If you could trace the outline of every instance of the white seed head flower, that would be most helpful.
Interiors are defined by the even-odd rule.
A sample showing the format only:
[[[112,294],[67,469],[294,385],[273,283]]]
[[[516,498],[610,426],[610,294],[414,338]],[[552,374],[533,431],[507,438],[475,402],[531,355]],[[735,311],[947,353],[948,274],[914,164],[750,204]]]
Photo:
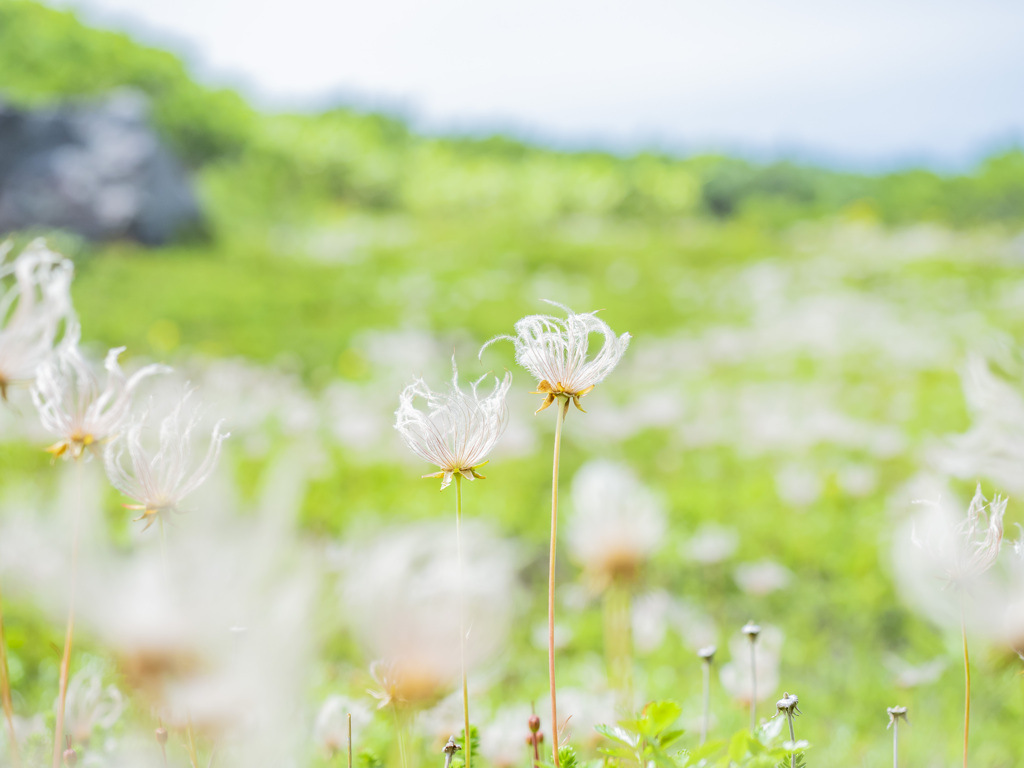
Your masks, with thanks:
[[[71,262],[48,249],[42,240],[34,240],[13,261],[4,263],[12,248],[11,242],[0,244],[0,399],[7,400],[7,388],[13,383],[31,383],[35,379],[38,368],[52,353],[54,344],[63,326],[66,330],[74,321],[69,288],[74,270]]]
[[[468,480],[485,477],[476,470],[483,464],[507,425],[507,408],[505,399],[511,384],[511,374],[507,373],[500,381],[496,376],[494,390],[483,398],[477,389],[486,376],[471,384],[469,394],[459,387],[457,366],[452,358],[453,376],[450,389],[443,393],[433,393],[422,379],[417,379],[402,391],[396,417],[395,427],[411,450],[426,461],[439,466],[441,471],[423,476],[442,478],[441,490],[450,484],[456,473]],[[416,397],[426,400],[427,411],[421,411],[415,405]]]
[[[471,673],[494,658],[502,650],[513,621],[513,610],[518,601],[517,554],[513,546],[480,521],[468,521],[463,528],[464,558],[462,575],[453,554],[454,537],[447,524],[419,524],[382,533],[376,540],[354,546],[346,563],[341,593],[344,615],[351,617],[351,629],[371,659],[379,659],[371,669],[379,688],[376,694],[384,707],[392,703],[419,707],[438,700],[460,676],[460,606],[464,606],[466,621],[466,669]]]
[[[107,377],[106,387],[102,388],[92,366],[83,356],[78,347],[78,327],[70,330],[68,336],[55,355],[39,368],[32,396],[44,427],[60,439],[46,450],[54,455],[78,459],[89,449],[111,439],[122,429],[129,414],[133,391],[145,377],[171,370],[164,365],[147,365],[127,378],[118,363],[118,357],[125,347],[110,349],[104,361]]]
[[[1008,500],[996,495],[990,503],[983,495],[979,484],[968,508],[966,518],[954,526],[938,524],[930,526],[922,536],[914,529],[911,540],[934,561],[934,566],[941,570],[949,584],[961,586],[989,570],[995,563],[998,557],[1003,536],[1003,520]]]
[[[113,486],[139,503],[125,506],[143,512],[137,520],[146,519],[145,531],[160,515],[181,512],[180,503],[212,474],[219,456],[222,442],[230,434],[222,431],[223,420],[214,426],[209,446],[204,457],[196,463],[192,457],[193,434],[200,421],[198,410],[187,407],[194,390],[187,388],[173,409],[160,423],[158,444],[155,451],[146,446],[145,433],[149,420],[149,409],[129,421],[122,434],[114,438],[105,454],[106,471]]]
[[[604,460],[595,460],[586,464],[577,473],[572,482],[573,507],[567,532],[570,550],[575,560],[582,565],[595,588],[603,589],[614,582],[630,582],[636,579],[643,566],[663,539],[666,527],[665,514],[661,500],[638,480],[632,471],[624,465]]]
[[[98,670],[90,666],[78,672],[68,684],[65,708],[67,715],[67,730],[75,744],[87,745],[95,729],[107,730],[113,727],[124,711],[124,697],[115,685],[102,686],[102,677]]]
[[[617,337],[608,325],[596,317],[596,313],[577,314],[568,308],[554,302],[548,302],[568,313],[565,319],[544,315],[531,315],[521,319],[515,325],[516,336],[501,335],[487,342],[481,350],[481,356],[486,347],[498,340],[509,340],[514,344],[517,362],[535,376],[538,381],[536,393],[545,395],[545,399],[538,412],[545,409],[560,397],[571,399],[579,410],[583,411],[579,401],[610,373],[624,354],[631,337],[627,332]],[[596,333],[604,337],[603,345],[593,359],[588,359],[589,336]]]

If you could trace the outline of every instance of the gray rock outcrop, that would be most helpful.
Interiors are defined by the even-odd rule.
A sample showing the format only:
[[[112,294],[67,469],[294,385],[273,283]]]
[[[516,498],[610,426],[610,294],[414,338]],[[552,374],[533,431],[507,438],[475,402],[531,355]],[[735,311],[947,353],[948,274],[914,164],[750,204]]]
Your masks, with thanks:
[[[0,233],[29,228],[63,228],[97,240],[129,238],[153,245],[166,243],[185,230],[201,225],[201,211],[184,167],[163,144],[150,125],[147,97],[133,90],[116,91],[100,102],[71,103],[35,110],[20,109],[0,102]]]

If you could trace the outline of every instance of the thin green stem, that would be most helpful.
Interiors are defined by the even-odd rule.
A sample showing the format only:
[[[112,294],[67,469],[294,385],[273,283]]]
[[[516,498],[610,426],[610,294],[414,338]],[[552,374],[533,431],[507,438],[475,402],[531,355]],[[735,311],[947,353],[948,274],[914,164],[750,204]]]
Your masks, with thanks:
[[[347,761],[348,768],[352,768],[353,762],[352,732],[352,717],[351,713],[347,713],[347,725],[348,737],[347,741],[348,753],[348,763]]]
[[[554,768],[559,768],[558,747],[558,730],[555,675],[555,628],[554,624],[555,610],[555,578],[559,468],[562,428],[571,398],[564,396],[559,397],[553,455],[552,486],[552,503],[549,562],[548,607],[548,645],[549,679],[552,717],[551,721],[553,760]]]
[[[408,763],[406,753],[403,725],[399,716],[397,704],[393,702],[392,707],[396,728],[400,759],[402,768],[408,768]]]
[[[898,768],[898,718],[893,720],[893,764],[894,768]]]
[[[457,551],[459,583],[459,598],[460,658],[462,682],[464,725],[464,733],[465,767],[470,768],[471,752],[471,745],[465,646],[466,642],[465,621],[465,584],[461,533],[462,501],[461,474],[455,472],[456,498],[456,517]]]
[[[793,750],[791,753],[791,768],[795,768],[795,742],[796,742],[793,724],[793,710],[791,707],[787,712],[787,716],[791,738],[791,742],[793,745]]]
[[[171,588],[171,582],[167,556],[167,539],[163,516],[158,514],[158,519],[160,535],[160,548],[162,573],[164,581],[164,586],[169,595]],[[187,745],[190,761],[194,768],[199,768],[198,758],[198,754],[196,749],[192,723],[190,716],[187,718],[186,729]]]
[[[704,745],[709,731],[710,717],[710,670],[711,664],[710,660],[705,659],[702,672],[703,682],[703,714],[700,743]]]
[[[2,608],[2,596],[0,596],[0,695],[9,732],[10,748],[13,763],[16,768],[21,768],[22,764],[13,721],[13,706],[11,694],[5,635]]]
[[[630,594],[627,586],[614,580],[606,590],[604,596],[604,629],[609,680],[618,697],[617,705],[623,716],[627,716],[632,706],[632,682],[630,665],[631,657],[630,614]]]
[[[188,717],[187,722],[186,732],[188,744],[188,749],[190,761],[193,768],[199,768],[198,755],[195,744],[192,725],[190,716]]]
[[[965,686],[965,703],[964,726],[963,749],[963,767],[967,768],[968,764],[968,745],[970,714],[970,671],[966,630],[965,605],[962,591],[960,596],[961,608],[961,624],[964,658]]]
[[[750,723],[751,731],[752,736],[756,731],[756,713],[757,691],[756,658],[756,636],[750,636],[750,643],[751,679]]]
[[[53,768],[60,768],[63,750],[62,748],[65,708],[74,631],[74,612],[77,582],[77,566],[83,499],[83,483],[84,461],[81,457],[74,461],[75,483],[74,527],[72,545],[70,572],[69,604],[63,652],[60,668],[59,681],[59,689],[52,764]]]

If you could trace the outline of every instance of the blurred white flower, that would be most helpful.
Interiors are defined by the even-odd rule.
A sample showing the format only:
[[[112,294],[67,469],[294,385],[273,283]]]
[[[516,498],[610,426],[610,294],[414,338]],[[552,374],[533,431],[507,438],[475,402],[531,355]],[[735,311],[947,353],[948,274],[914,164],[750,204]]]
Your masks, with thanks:
[[[594,460],[582,466],[573,479],[572,488],[573,512],[568,522],[567,534],[569,547],[574,559],[582,565],[593,584],[600,590],[617,581],[632,582],[663,539],[666,528],[665,513],[660,499],[641,483],[627,466],[604,460]]]
[[[893,676],[895,685],[901,688],[911,688],[937,681],[948,664],[948,660],[941,656],[922,664],[914,665],[894,654],[885,654],[882,662]]]
[[[579,400],[588,393],[612,371],[622,357],[630,341],[630,334],[625,333],[617,337],[608,325],[596,317],[596,313],[576,314],[566,307],[554,302],[548,302],[566,311],[566,319],[545,315],[531,315],[523,318],[514,325],[516,336],[502,335],[488,341],[481,350],[481,356],[486,347],[498,340],[509,340],[514,344],[517,363],[524,367],[538,380],[537,393],[545,395],[545,399],[538,412],[548,407],[559,397],[568,397],[582,411]],[[601,348],[592,360],[588,360],[589,337],[591,333],[602,334],[604,340]]]
[[[75,674],[68,685],[65,709],[66,715],[65,729],[74,744],[87,746],[95,729],[108,730],[118,721],[124,709],[124,699],[117,687],[113,685],[103,686],[102,677],[99,671],[92,667],[86,667]]]
[[[512,705],[501,708],[489,718],[480,733],[480,751],[490,764],[498,768],[510,768],[523,765],[528,756],[532,761],[532,747],[527,744],[527,738],[531,735],[529,728],[530,708],[525,705]]]
[[[1024,463],[1024,395],[1019,388],[994,375],[987,362],[979,356],[972,356],[962,376],[962,385],[973,425],[967,432],[951,439],[949,445],[933,452],[934,459],[940,468],[960,478],[989,477],[1011,492],[1024,491],[1024,477],[1020,470]]]
[[[314,741],[330,755],[348,749],[348,715],[352,717],[352,739],[354,743],[358,740],[358,733],[372,721],[372,714],[363,704],[340,695],[331,695],[323,703],[317,715],[314,728]]]
[[[735,528],[721,526],[714,524],[704,524],[698,528],[685,544],[682,551],[688,559],[706,565],[720,562],[731,556],[735,551],[739,542],[739,535]]]
[[[466,666],[471,671],[494,657],[503,647],[511,624],[519,590],[516,572],[518,558],[511,543],[494,535],[482,522],[469,521],[463,527],[464,576],[461,581],[454,550],[454,532],[441,523],[420,524],[384,532],[375,540],[353,546],[346,560],[341,599],[353,633],[375,662],[371,671],[379,685],[375,694],[382,704],[424,705],[435,701],[460,677],[459,624],[460,589],[464,597],[466,624]]]
[[[778,688],[780,658],[783,636],[781,630],[772,626],[762,626],[755,644],[756,676],[756,688],[758,701],[769,699]],[[750,639],[744,634],[737,634],[729,641],[730,661],[720,668],[720,680],[724,689],[737,701],[749,704],[752,694],[751,690],[752,676],[751,672]]]
[[[793,574],[788,568],[776,562],[769,560],[762,560],[754,563],[744,563],[737,566],[734,571],[734,579],[741,590],[748,594],[755,595],[764,595],[786,587],[791,581]]]
[[[9,242],[0,244],[0,399],[6,400],[8,387],[15,383],[31,383],[35,378],[39,367],[51,354],[62,325],[66,328],[74,322],[69,288],[74,270],[71,262],[48,249],[42,239],[32,241],[12,262],[3,263],[14,246]]]
[[[106,471],[113,486],[129,497],[139,502],[126,508],[143,511],[138,520],[146,519],[144,530],[162,515],[179,511],[180,502],[202,484],[214,470],[223,440],[230,435],[221,431],[223,420],[214,426],[209,446],[204,457],[197,463],[192,460],[193,433],[200,421],[200,414],[194,409],[186,410],[194,390],[187,388],[172,410],[160,423],[158,446],[154,452],[145,446],[144,433],[149,424],[149,409],[128,421],[122,434],[115,436],[105,453]],[[130,468],[125,466],[126,453]]]
[[[39,368],[32,396],[44,427],[60,439],[47,449],[53,456],[78,459],[90,448],[101,444],[116,435],[128,417],[133,391],[144,378],[154,374],[168,372],[170,368],[160,365],[147,365],[129,377],[125,376],[116,359],[125,348],[110,349],[103,364],[108,374],[106,386],[101,390],[98,378],[78,348],[78,329],[73,329],[56,354]]]
[[[822,480],[818,473],[810,467],[790,462],[777,471],[775,477],[777,493],[782,501],[799,509],[806,508],[820,499],[823,489]]]
[[[559,714],[562,720],[558,732],[561,747],[567,743],[580,744],[586,749],[594,749],[604,738],[593,727],[599,724],[612,724],[618,721],[619,716],[616,710],[615,695],[609,691],[566,688],[557,690],[560,703]],[[545,721],[543,729],[549,739],[550,729]]]
[[[983,495],[979,484],[967,510],[966,518],[955,525],[949,525],[953,520],[935,520],[940,523],[929,525],[922,533],[914,529],[913,543],[927,554],[936,570],[943,573],[948,584],[961,586],[989,570],[998,557],[1003,536],[1003,518],[1008,500],[996,495],[990,503]],[[943,509],[940,505],[923,502],[931,505],[941,514]]]
[[[302,551],[289,530],[271,515],[232,515],[228,518],[194,517],[186,537],[168,536],[165,559],[157,547],[144,547],[130,555],[99,552],[85,564],[80,579],[80,623],[110,651],[134,696],[148,703],[171,729],[191,723],[196,731],[214,737],[244,765],[276,764],[268,756],[309,741],[308,725],[294,719],[306,691],[306,670],[313,632],[310,624],[315,581],[308,554]]]
[[[396,417],[395,427],[411,450],[426,461],[439,466],[441,471],[423,476],[442,478],[441,490],[450,484],[455,472],[469,480],[483,477],[476,469],[482,465],[505,429],[507,418],[505,398],[511,383],[511,374],[507,373],[501,381],[495,377],[495,387],[488,396],[481,398],[476,389],[486,376],[472,383],[469,395],[459,388],[457,366],[452,358],[453,383],[447,393],[436,393],[430,390],[422,379],[417,379],[402,391]],[[419,410],[413,403],[418,396],[426,401],[427,412]]]
[[[947,495],[940,496],[940,502],[918,502],[919,511],[893,536],[893,567],[896,583],[904,598],[912,607],[940,625],[957,627],[963,622],[972,629],[988,636],[999,636],[1004,630],[1004,616],[1008,602],[1008,593],[999,570],[992,570],[999,557],[1006,501],[997,497],[989,504],[982,494],[979,486],[964,516],[959,505]]]

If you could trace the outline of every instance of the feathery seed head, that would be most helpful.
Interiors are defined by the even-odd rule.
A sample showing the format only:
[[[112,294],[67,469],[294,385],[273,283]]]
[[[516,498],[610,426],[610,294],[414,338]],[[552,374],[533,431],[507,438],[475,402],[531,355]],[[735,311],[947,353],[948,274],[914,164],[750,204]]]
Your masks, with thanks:
[[[700,648],[698,651],[698,656],[708,664],[712,663],[717,649],[715,645],[710,645]]]
[[[90,449],[111,439],[122,429],[129,415],[132,394],[142,380],[153,374],[169,372],[170,368],[160,365],[147,365],[127,378],[117,360],[124,347],[109,350],[104,362],[107,373],[106,386],[101,390],[99,380],[91,365],[80,352],[78,345],[79,330],[76,326],[71,329],[55,355],[40,367],[31,394],[44,427],[60,439],[46,450],[56,457],[79,459]]]
[[[65,706],[67,732],[74,742],[88,745],[95,729],[107,730],[113,727],[120,717],[124,709],[124,699],[118,688],[113,685],[103,686],[101,675],[96,669],[88,667],[76,673],[68,685]]]
[[[985,573],[996,563],[1003,536],[1003,521],[1008,499],[995,495],[990,503],[983,495],[979,484],[968,508],[966,518],[954,527],[941,520],[927,529],[923,538],[914,530],[912,536],[913,543],[927,554],[944,573],[949,584],[960,585]],[[937,512],[944,512],[942,508],[933,505]]]
[[[757,638],[761,631],[761,627],[752,621],[748,621],[741,629],[742,633],[746,635],[752,642]]]
[[[577,314],[565,306],[548,301],[566,312],[566,319],[545,315],[531,315],[521,319],[515,325],[516,336],[502,335],[488,341],[481,349],[481,356],[486,347],[498,340],[509,340],[514,344],[517,363],[527,369],[538,381],[536,393],[546,395],[538,412],[548,407],[558,398],[571,399],[578,409],[583,411],[579,401],[609,374],[620,360],[630,341],[630,334],[625,333],[617,337],[608,325],[596,317],[596,313]],[[593,359],[588,360],[589,336],[594,333],[602,335],[604,339],[601,348]]]
[[[179,507],[182,500],[196,489],[212,474],[219,456],[222,442],[230,434],[222,431],[223,420],[214,426],[209,446],[205,455],[198,463],[192,461],[192,436],[201,418],[196,409],[185,410],[195,389],[187,388],[173,409],[160,423],[158,447],[155,452],[147,449],[144,433],[149,421],[149,408],[128,423],[123,434],[114,439],[105,455],[106,470],[111,483],[125,495],[140,503],[127,507],[143,512],[138,520],[146,519],[145,531],[161,514],[181,511]]]
[[[73,268],[71,262],[46,247],[43,240],[37,239],[28,245],[15,260],[4,263],[13,246],[10,242],[0,244],[0,399],[6,400],[8,387],[15,383],[30,383],[35,379],[38,368],[50,355],[63,325],[66,334],[73,319],[70,291]]]
[[[495,387],[489,395],[481,397],[477,389],[486,376],[471,384],[469,394],[459,387],[457,366],[452,358],[453,377],[450,389],[443,393],[432,392],[422,379],[417,379],[402,391],[396,417],[395,428],[412,451],[427,462],[438,465],[441,471],[423,476],[442,479],[441,490],[448,486],[456,473],[468,480],[485,477],[476,470],[487,461],[487,457],[507,426],[507,408],[505,399],[511,384],[511,373],[507,373],[502,380],[495,377]],[[417,397],[426,401],[427,411],[419,410],[414,403]]]

